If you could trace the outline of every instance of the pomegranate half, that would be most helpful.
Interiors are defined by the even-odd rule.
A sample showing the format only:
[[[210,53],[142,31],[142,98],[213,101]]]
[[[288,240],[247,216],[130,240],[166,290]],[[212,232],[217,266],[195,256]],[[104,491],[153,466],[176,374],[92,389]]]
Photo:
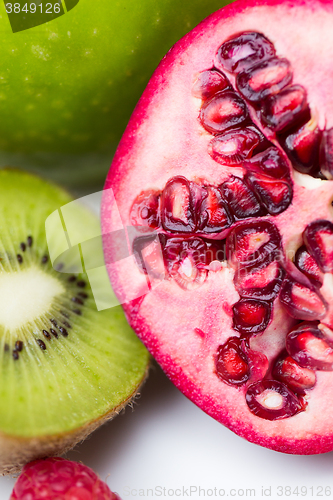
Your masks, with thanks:
[[[249,441],[282,452],[298,454],[322,453],[333,449],[333,419],[331,412],[333,397],[333,104],[333,3],[323,0],[265,1],[247,0],[234,3],[212,15],[176,44],[165,57],[151,79],[131,119],[118,149],[106,182],[102,214],[105,255],[111,281],[131,325],[177,387],[204,411]]]

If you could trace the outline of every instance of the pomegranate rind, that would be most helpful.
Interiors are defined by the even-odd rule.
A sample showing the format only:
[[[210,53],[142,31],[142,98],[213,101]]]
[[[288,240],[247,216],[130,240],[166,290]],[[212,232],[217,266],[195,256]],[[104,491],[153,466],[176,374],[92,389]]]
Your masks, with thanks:
[[[216,52],[222,43],[237,33],[248,31],[263,32],[272,41],[279,57],[285,57],[292,63],[294,82],[305,87],[311,108],[322,110],[318,126],[330,128],[333,124],[333,99],[328,98],[332,92],[333,68],[331,61],[333,4],[324,0],[309,1],[282,2],[249,0],[236,2],[213,14],[175,45],[157,68],[132,117],[117,151],[104,188],[113,190],[117,204],[117,209],[106,191],[102,209],[103,233],[111,233],[129,225],[128,215],[135,196],[148,188],[162,190],[171,177],[181,175],[190,180],[203,179],[211,185],[220,185],[234,175],[242,177],[242,167],[225,168],[217,164],[207,153],[212,136],[202,128],[199,119],[200,101],[191,95],[192,84],[202,71],[212,68]],[[333,393],[333,374],[317,373],[316,387],[309,392],[307,409],[292,417],[272,422],[257,417],[250,412],[245,401],[245,389],[227,386],[214,373],[214,357],[218,347],[236,333],[232,328],[232,307],[240,298],[233,284],[234,271],[227,266],[210,273],[201,287],[195,290],[182,290],[172,280],[161,280],[154,287],[139,270],[129,248],[129,258],[107,265],[111,281],[131,325],[173,382],[182,392],[207,413],[247,440],[274,450],[294,454],[315,454],[333,450],[333,419],[329,418]],[[290,258],[302,244],[302,231],[315,218],[332,220],[332,188],[328,181],[314,181],[310,187],[307,179],[291,171],[294,191],[292,203],[283,213],[264,218],[273,222],[281,233],[288,273],[298,272]],[[285,347],[285,338],[295,323],[276,298],[272,320],[263,335],[255,337],[250,348],[266,355],[269,360],[275,359]],[[323,322],[332,323],[332,293],[325,280],[322,292],[329,304],[329,310]],[[106,260],[112,263],[112,247],[105,243]],[[264,134],[271,139],[271,132],[266,129]],[[285,24],[279,19],[289,19]]]

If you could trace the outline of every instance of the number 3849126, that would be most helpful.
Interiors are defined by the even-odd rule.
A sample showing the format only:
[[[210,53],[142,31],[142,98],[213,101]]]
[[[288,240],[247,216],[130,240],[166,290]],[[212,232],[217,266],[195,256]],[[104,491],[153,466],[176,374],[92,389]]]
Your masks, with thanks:
[[[61,6],[60,2],[52,4],[53,3],[46,3],[44,6],[42,2],[38,4],[34,3],[25,3],[23,6],[19,3],[6,3],[5,6],[7,14],[14,13],[22,13],[20,12],[29,13],[50,13],[50,14],[54,13],[58,14],[61,10]]]

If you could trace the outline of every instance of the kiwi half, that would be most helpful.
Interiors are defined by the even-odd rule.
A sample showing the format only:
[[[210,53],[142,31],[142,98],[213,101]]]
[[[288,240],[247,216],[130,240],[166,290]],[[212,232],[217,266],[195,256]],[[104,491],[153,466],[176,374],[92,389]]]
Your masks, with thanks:
[[[85,276],[58,272],[51,265],[46,241],[45,222],[50,214],[71,201],[71,197],[63,190],[29,174],[13,170],[0,170],[0,474],[17,472],[26,462],[39,457],[62,454],[84,438],[98,426],[118,413],[137,392],[146,375],[150,356],[128,325],[120,306],[102,311],[97,310],[89,283]],[[83,207],[76,214],[78,226],[96,224],[96,218]]]

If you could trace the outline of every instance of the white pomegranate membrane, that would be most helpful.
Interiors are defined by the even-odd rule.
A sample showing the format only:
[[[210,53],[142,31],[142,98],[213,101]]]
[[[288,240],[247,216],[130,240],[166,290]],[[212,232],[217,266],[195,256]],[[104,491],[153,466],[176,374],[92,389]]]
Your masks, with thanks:
[[[213,306],[205,328],[199,320],[193,329],[193,340],[188,341],[190,351],[201,341],[197,357],[189,356],[182,367],[181,353],[190,337],[186,325],[187,311],[171,304],[169,313],[179,319],[171,322],[169,338],[157,330],[164,325],[153,311],[154,303],[143,297],[124,306],[131,323],[173,380],[191,397],[195,390],[195,376],[185,375],[190,359],[194,360],[193,372],[201,372],[212,381],[207,384],[215,402],[221,389],[221,403],[207,403],[205,391],[192,399],[211,414],[248,439],[272,448],[293,453],[316,453],[333,449],[333,441],[322,448],[306,443],[294,447],[292,424],[272,428],[272,421],[295,421],[313,410],[311,396],[333,369],[333,222],[330,208],[309,212],[301,223],[298,237],[283,228],[307,198],[294,181],[295,170],[322,181],[322,185],[328,186],[333,178],[333,129],[320,127],[311,109],[306,88],[293,79],[293,63],[277,51],[265,33],[253,31],[236,31],[210,54],[215,66],[208,65],[192,75],[193,84],[187,92],[199,104],[194,130],[207,139],[205,154],[208,163],[213,161],[217,172],[223,168],[223,182],[212,182],[212,174],[205,176],[205,164],[202,160],[202,175],[191,175],[188,168],[168,178],[158,189],[148,183],[134,195],[124,218],[142,234],[134,239],[132,249],[140,274],[169,282],[157,295],[167,309],[169,293],[178,294],[183,308],[190,308],[194,299],[193,316],[200,307],[208,307],[203,297],[210,294]],[[224,394],[230,402],[233,397],[239,406],[238,423],[242,420],[241,414],[251,413],[246,421],[255,431],[242,431],[239,423],[233,425],[228,410],[222,412]],[[221,294],[220,312],[215,314],[214,284],[220,272],[226,278],[225,295]],[[221,340],[210,352],[211,329],[221,317]],[[116,179],[122,159],[116,158],[114,173]],[[116,289],[122,280],[111,273]],[[282,323],[288,325],[283,337],[279,333]],[[332,187],[322,188],[327,200]],[[303,441],[306,427],[301,424]],[[283,434],[286,428],[288,436],[284,441]]]

